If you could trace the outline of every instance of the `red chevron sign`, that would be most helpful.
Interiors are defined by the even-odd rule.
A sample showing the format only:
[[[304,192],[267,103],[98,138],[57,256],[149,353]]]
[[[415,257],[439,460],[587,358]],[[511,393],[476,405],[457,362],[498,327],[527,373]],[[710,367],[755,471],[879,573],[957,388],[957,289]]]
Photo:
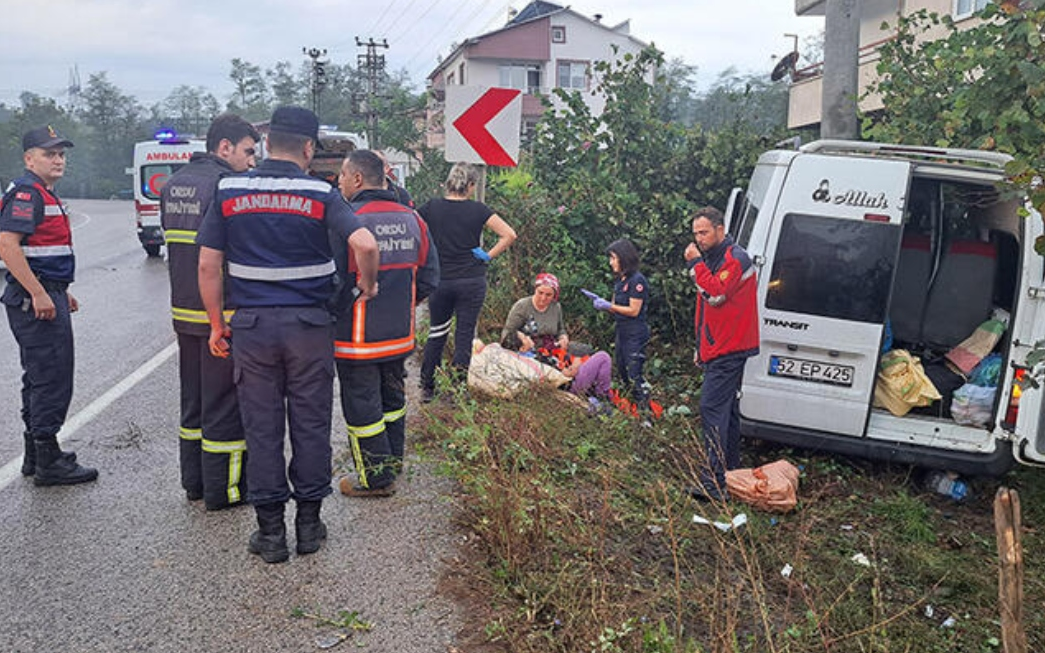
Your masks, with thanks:
[[[516,167],[519,147],[519,132],[521,117],[521,91],[516,89],[496,88],[460,87],[447,87],[447,101],[446,114],[452,129],[447,129],[446,156],[447,160],[511,167]]]

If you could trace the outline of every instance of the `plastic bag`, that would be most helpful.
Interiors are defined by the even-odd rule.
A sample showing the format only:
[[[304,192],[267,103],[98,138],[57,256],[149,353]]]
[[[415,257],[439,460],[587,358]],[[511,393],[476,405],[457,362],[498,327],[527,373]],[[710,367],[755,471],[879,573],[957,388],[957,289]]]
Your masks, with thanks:
[[[988,425],[991,418],[996,391],[996,387],[983,387],[968,383],[956,390],[953,397],[951,407],[951,414],[957,424],[970,426],[983,427]]]
[[[990,355],[985,358],[973,369],[969,375],[968,382],[973,385],[984,387],[997,387],[998,385],[1002,367],[1002,359],[1000,354],[995,353]]]
[[[924,371],[919,358],[912,356],[907,350],[895,349],[882,356],[874,392],[874,406],[887,408],[893,415],[902,416],[915,407],[929,406],[933,402],[942,398],[940,394]]]
[[[992,351],[1006,330],[1006,322],[1001,319],[992,319],[983,323],[967,338],[947,353],[944,357],[957,368],[962,374],[967,375]]]
[[[779,460],[753,469],[739,469],[726,471],[726,484],[731,497],[765,511],[785,513],[795,508],[797,502],[797,493],[800,471],[791,463],[786,460]]]

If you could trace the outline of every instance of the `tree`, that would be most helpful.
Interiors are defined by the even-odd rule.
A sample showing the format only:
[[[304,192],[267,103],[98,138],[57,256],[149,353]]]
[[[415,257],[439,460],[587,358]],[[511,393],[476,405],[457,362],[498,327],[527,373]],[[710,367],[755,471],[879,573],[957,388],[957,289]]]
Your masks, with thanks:
[[[56,100],[28,92],[23,92],[20,97],[20,106],[11,110],[9,119],[0,124],[0,190],[5,187],[7,182],[21,175],[24,168],[21,141],[22,135],[30,129],[45,125],[51,125],[61,134],[81,146],[86,145],[81,138],[81,131],[73,115],[57,104]],[[82,164],[73,156],[62,181],[62,192],[73,196],[83,193],[81,189],[86,182],[89,167]]]
[[[300,104],[301,100],[308,95],[308,78],[295,78],[289,62],[281,61],[276,63],[273,68],[266,70],[265,75],[268,80],[273,102],[277,106]]]
[[[163,102],[163,106],[166,125],[174,128],[180,133],[201,136],[205,134],[211,121],[221,110],[217,99],[202,86],[192,87],[183,84],[174,89]]]
[[[766,75],[740,75],[732,68],[722,72],[707,93],[696,99],[692,112],[695,122],[710,130],[726,129],[736,124],[745,124],[756,131],[763,132],[784,128],[787,124],[788,90],[786,86],[772,82]]]
[[[260,67],[239,58],[232,58],[229,76],[235,88],[234,92],[227,106],[227,110],[237,113],[249,120],[262,120],[271,112],[268,103],[268,86]]]
[[[952,19],[923,11],[899,20],[896,39],[882,46],[878,72],[880,78],[867,92],[881,94],[885,109],[864,119],[864,135],[876,140],[995,150],[1013,155],[1014,160],[1007,170],[1012,185],[1028,195],[1039,212],[1045,212],[1045,188],[1040,181],[1045,170],[1045,59],[1045,0],[1023,0],[988,4],[981,14],[982,23],[968,29],[957,29]],[[928,30],[941,27],[946,31],[944,37],[927,41],[924,36]],[[1045,254],[1045,248],[1038,242],[1039,252]]]
[[[143,127],[141,119],[142,109],[135,98],[124,94],[108,80],[105,72],[91,74],[82,95],[84,103],[79,115],[86,129],[86,144],[76,152],[77,166],[81,160],[91,171],[83,194],[90,197],[107,197],[129,185],[124,169],[130,165],[134,143],[144,137],[146,131]]]

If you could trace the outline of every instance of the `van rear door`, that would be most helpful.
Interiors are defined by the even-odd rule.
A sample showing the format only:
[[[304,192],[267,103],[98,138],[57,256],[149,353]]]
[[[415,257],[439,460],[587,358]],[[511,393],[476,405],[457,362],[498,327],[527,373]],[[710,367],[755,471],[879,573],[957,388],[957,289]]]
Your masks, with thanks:
[[[1027,359],[1036,343],[1045,341],[1045,259],[1035,251],[1035,242],[1043,233],[1042,216],[1032,209],[1030,215],[1023,220],[1023,263],[1020,287],[1012,323],[1012,338],[1009,356],[1011,364],[1007,366],[999,392],[1003,392],[998,413],[998,421],[1003,429],[1015,432],[1015,441],[1014,456],[1022,463],[1045,464],[1045,386],[1036,388],[1018,388],[1014,381],[1016,376],[1025,374]]]
[[[858,437],[865,436],[891,288],[901,237],[901,224],[911,170],[909,162],[858,157],[804,153],[793,158],[783,185],[766,244],[766,264],[760,272],[761,353],[750,360],[746,368],[741,405],[743,417],[772,429],[773,423],[789,429],[821,431]]]

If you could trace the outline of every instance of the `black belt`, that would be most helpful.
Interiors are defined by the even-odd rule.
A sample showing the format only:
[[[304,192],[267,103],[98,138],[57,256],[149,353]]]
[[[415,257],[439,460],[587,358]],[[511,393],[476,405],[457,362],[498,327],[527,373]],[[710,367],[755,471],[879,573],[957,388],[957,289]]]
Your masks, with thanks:
[[[41,286],[48,292],[66,292],[70,282],[48,280],[50,279],[39,279]],[[16,281],[12,281],[10,285],[22,291],[25,295],[30,295],[21,284]]]

